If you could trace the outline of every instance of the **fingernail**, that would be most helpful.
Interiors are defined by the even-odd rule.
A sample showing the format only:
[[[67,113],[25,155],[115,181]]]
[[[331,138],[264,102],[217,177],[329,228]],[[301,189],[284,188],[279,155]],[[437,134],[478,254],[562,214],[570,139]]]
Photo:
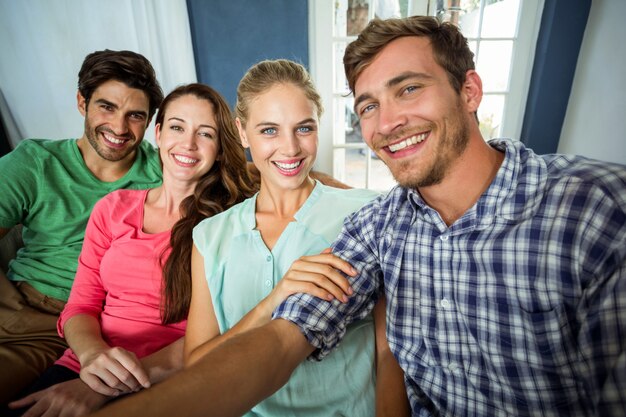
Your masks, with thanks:
[[[352,287],[348,287],[347,291],[349,295],[351,295],[355,292],[354,291]]]
[[[328,297],[326,297],[328,301],[331,301],[335,298],[330,294],[328,295],[326,296]]]
[[[342,298],[343,303],[347,303],[348,301],[347,295],[346,297],[345,294]]]
[[[352,275],[356,275],[357,273],[357,272],[352,266],[351,269],[351,273]]]

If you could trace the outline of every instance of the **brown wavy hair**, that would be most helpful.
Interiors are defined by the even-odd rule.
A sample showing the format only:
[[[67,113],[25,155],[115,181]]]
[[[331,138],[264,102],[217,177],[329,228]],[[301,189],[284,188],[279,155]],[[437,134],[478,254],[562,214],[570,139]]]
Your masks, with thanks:
[[[466,39],[454,24],[447,22],[440,22],[435,18],[427,16],[414,16],[410,17],[384,20],[374,18],[359,35],[357,39],[347,46],[343,60],[345,72],[350,89],[353,93],[356,81],[363,71],[374,59],[379,52],[392,41],[400,37],[413,36],[427,37],[430,41],[435,61],[446,71],[450,83],[457,93],[459,93],[465,81],[467,71],[475,69],[472,53]]]
[[[210,87],[197,83],[177,87],[163,100],[156,117],[156,123],[162,125],[169,105],[173,101],[183,96],[191,95],[212,103],[218,130],[218,157],[209,171],[199,179],[193,194],[185,198],[180,205],[181,219],[172,227],[170,243],[172,250],[166,261],[162,255],[163,276],[161,318],[163,324],[177,323],[185,319],[188,314],[191,296],[191,254],[193,245],[192,234],[193,229],[200,221],[223,211],[253,195],[255,188],[248,174],[244,152],[239,140],[238,135],[229,106],[220,94]]]

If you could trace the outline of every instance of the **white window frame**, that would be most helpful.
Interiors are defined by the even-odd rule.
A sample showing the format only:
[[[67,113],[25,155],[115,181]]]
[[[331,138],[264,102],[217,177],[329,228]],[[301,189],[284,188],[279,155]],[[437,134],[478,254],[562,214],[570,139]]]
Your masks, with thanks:
[[[318,155],[315,169],[332,174],[339,179],[343,178],[342,168],[333,162],[334,149],[344,147],[360,147],[365,146],[360,144],[333,145],[333,137],[344,134],[344,120],[333,120],[334,113],[333,109],[335,96],[333,89],[334,82],[333,65],[333,36],[334,0],[308,0],[309,18],[309,57],[310,71],[325,106],[325,111],[320,122]],[[519,139],[521,132],[524,114],[535,54],[535,50],[544,3],[544,0],[520,0],[520,10],[518,28],[514,41],[513,51],[507,96],[502,118],[501,136]],[[412,14],[426,14],[428,9],[428,0],[409,0],[409,8]],[[372,156],[366,155],[366,171],[368,171]],[[369,182],[366,177],[366,187]],[[336,69],[343,71],[343,67]]]

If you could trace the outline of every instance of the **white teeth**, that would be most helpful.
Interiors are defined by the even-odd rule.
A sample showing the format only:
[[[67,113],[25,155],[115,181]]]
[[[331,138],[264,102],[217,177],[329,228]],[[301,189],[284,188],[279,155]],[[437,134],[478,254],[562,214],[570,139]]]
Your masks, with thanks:
[[[183,163],[188,164],[192,164],[198,162],[198,161],[199,160],[188,157],[174,154],[173,157],[177,160]]]
[[[117,144],[122,144],[126,141],[124,140],[116,139],[116,138],[106,135],[104,135],[107,140],[112,143]]]
[[[298,161],[291,163],[288,164],[276,161],[274,161],[274,164],[278,166],[280,169],[287,170],[292,170],[300,166],[301,162],[302,161]]]
[[[420,143],[428,136],[428,132],[412,136],[408,138],[403,141],[387,146],[391,152],[396,152],[407,147],[415,144]]]

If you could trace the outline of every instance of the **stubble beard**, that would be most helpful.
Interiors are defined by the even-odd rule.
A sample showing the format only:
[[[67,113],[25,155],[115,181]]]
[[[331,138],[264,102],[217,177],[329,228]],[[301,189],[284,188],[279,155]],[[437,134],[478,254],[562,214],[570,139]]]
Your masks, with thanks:
[[[469,130],[468,123],[462,116],[462,110],[459,104],[446,119],[443,120],[443,129],[438,143],[434,152],[434,158],[430,166],[416,174],[411,168],[415,161],[404,161],[395,166],[391,173],[400,186],[407,188],[417,189],[434,185],[441,183],[445,177],[450,167],[465,150],[469,141]]]
[[[102,132],[107,132],[114,136],[113,132],[108,129],[100,127],[93,128],[90,123],[87,116],[85,118],[85,131],[88,141],[91,146],[100,157],[111,162],[116,162],[124,159],[129,155],[134,152],[138,145],[138,141],[130,130],[126,136],[130,141],[128,146],[118,150],[113,150],[104,146],[99,142],[98,137]]]

